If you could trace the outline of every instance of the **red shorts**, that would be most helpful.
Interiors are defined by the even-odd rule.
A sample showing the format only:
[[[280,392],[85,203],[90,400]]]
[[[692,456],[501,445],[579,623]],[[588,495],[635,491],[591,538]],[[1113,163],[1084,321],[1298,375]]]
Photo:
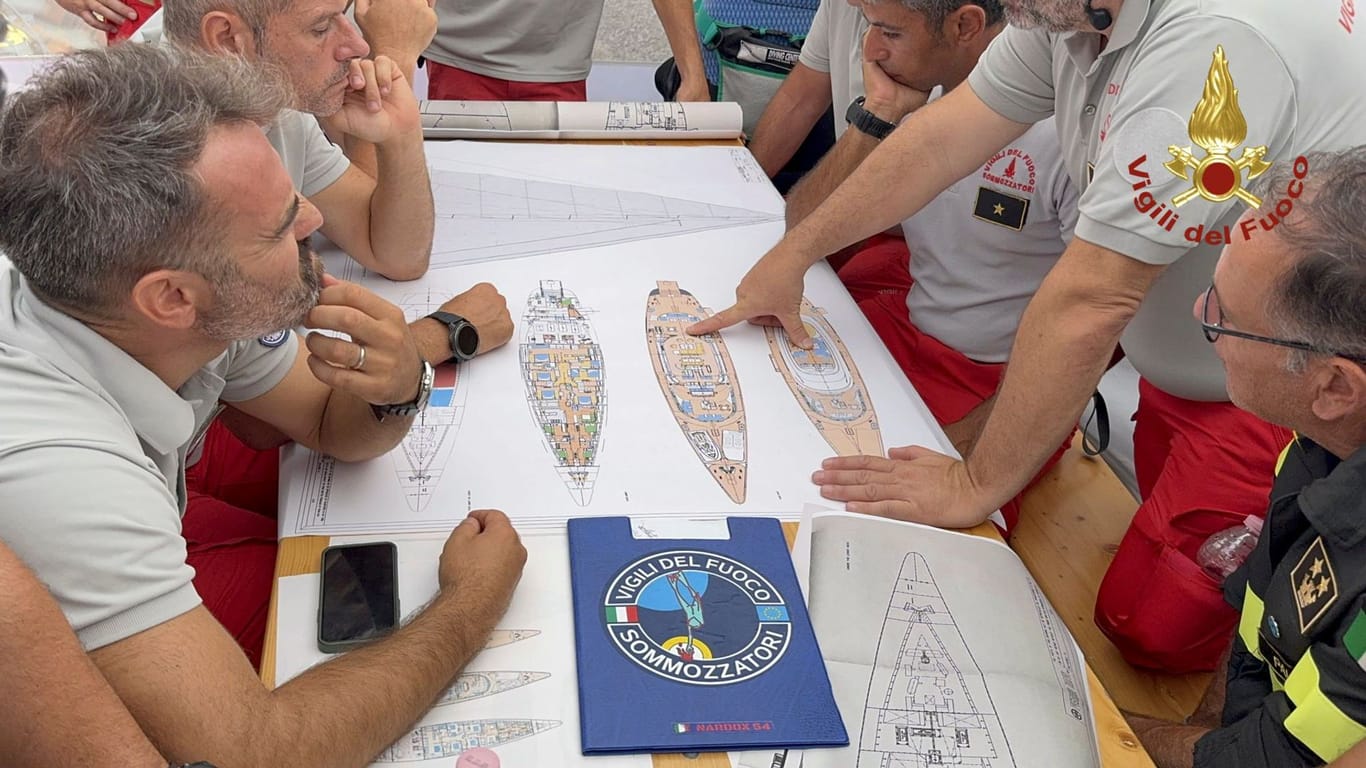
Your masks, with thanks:
[[[259,666],[273,582],[277,544],[278,449],[257,452],[243,445],[217,418],[207,431],[202,458],[186,472],[187,508],[181,526],[188,550],[188,562],[195,570],[194,584],[207,610],[233,635],[254,666]]]
[[[903,294],[882,293],[859,302],[859,306],[940,425],[953,424],[997,392],[1006,365],[973,361],[929,335],[922,333],[911,321]],[[1012,529],[1020,515],[1020,494],[1002,506],[1001,511],[1006,523],[1006,534]],[[1054,453],[1027,486],[1031,486],[1059,460],[1070,443],[1070,439]]]
[[[860,302],[881,294],[898,295],[903,304],[913,282],[909,270],[909,254],[908,247],[903,237],[881,233],[866,240],[858,251],[838,265],[831,261],[837,270],[837,275],[855,301]]]
[[[1175,673],[1214,670],[1237,621],[1237,612],[1224,601],[1221,586],[1201,570],[1194,560],[1199,547],[1214,533],[1239,524],[1249,515],[1265,517],[1277,456],[1293,436],[1289,430],[1265,422],[1227,402],[1197,402],[1174,397],[1141,379],[1134,437],[1136,473],[1142,501],[1101,584],[1094,620],[1132,665]]]
[[[511,81],[482,75],[455,67],[428,60],[426,64],[428,75],[428,98],[434,100],[551,101],[586,101],[586,80],[548,83]]]

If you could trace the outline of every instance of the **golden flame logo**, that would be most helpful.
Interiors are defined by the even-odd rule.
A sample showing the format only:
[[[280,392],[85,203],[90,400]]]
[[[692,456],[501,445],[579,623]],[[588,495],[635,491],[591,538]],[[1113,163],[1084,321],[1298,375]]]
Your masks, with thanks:
[[[1265,161],[1266,146],[1245,147],[1237,160],[1230,153],[1246,139],[1247,124],[1238,102],[1238,92],[1234,84],[1222,46],[1217,46],[1201,97],[1188,123],[1189,137],[1206,152],[1205,158],[1196,158],[1190,147],[1168,146],[1173,159],[1163,165],[1172,173],[1182,179],[1192,181],[1193,187],[1177,195],[1172,202],[1178,207],[1198,195],[1211,202],[1222,202],[1236,196],[1253,209],[1259,208],[1262,201],[1243,187],[1243,170],[1248,171],[1247,180],[1255,179],[1271,167],[1271,163]]]

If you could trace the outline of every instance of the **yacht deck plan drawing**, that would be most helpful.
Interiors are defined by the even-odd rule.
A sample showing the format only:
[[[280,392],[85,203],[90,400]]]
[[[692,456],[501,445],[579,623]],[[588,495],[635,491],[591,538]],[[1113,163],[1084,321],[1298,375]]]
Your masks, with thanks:
[[[781,215],[666,195],[490,174],[431,168],[435,205],[435,234],[430,269],[438,270],[466,263],[522,257],[546,253],[580,250],[597,246],[782,221]]]
[[[548,447],[558,473],[576,504],[586,506],[591,499],[599,469],[598,462],[607,410],[602,349],[596,340],[592,326],[576,296],[566,291],[559,280],[542,280],[528,298],[522,324],[522,341],[519,352],[531,414]]]
[[[746,494],[747,441],[744,408],[739,385],[726,343],[718,333],[695,338],[686,332],[687,327],[710,315],[691,294],[669,281],[659,281],[648,297],[646,308],[646,335],[649,352],[660,387],[671,411],[689,444],[713,478],[735,504],[743,504]]]
[[[989,768],[1015,765],[980,671],[962,638],[922,555],[906,554],[885,614],[877,652],[877,665],[869,683],[857,765],[881,768],[928,768],[943,765]]]
[[[401,449],[390,453],[407,505],[415,512],[421,512],[431,498],[435,488],[448,465],[465,410],[467,387],[461,386],[461,375],[455,362],[448,361],[435,366],[433,385],[427,408],[416,416],[407,434],[400,443]],[[409,296],[402,305],[410,322],[423,317],[440,306],[442,300],[427,294]]]
[[[439,698],[434,706],[441,706],[491,696],[518,688],[551,677],[549,672],[521,671],[491,671],[487,672],[469,672],[460,674],[455,683]]]
[[[561,721],[522,719],[485,719],[448,722],[421,726],[380,753],[374,762],[385,763],[422,761],[458,756],[463,751],[477,747],[491,748],[532,737],[560,726]]]
[[[849,748],[804,751],[802,768],[1036,768],[1099,768],[1099,756],[1083,661],[1065,626],[1045,600],[1037,600],[1031,577],[1018,557],[1004,544],[974,536],[864,515],[824,513],[810,517],[809,609],[849,738]]]
[[[822,308],[814,306],[803,296],[800,313],[806,331],[813,339],[813,349],[807,350],[792,345],[784,329],[770,326],[765,327],[772,361],[812,423],[838,455],[883,455],[883,445],[876,415],[866,386],[845,345],[828,321]]]

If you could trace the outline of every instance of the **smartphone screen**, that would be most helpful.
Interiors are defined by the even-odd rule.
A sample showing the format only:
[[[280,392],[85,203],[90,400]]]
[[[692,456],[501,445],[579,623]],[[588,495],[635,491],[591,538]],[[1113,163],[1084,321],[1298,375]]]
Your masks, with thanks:
[[[373,543],[330,547],[323,551],[321,570],[321,590],[318,645],[325,652],[335,652],[384,636],[397,627],[399,610],[396,585],[396,546],[390,542]]]

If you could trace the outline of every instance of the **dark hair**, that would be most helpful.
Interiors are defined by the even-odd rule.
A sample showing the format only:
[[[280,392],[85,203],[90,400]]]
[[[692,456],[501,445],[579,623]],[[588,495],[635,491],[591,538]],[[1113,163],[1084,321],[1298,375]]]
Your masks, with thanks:
[[[12,98],[0,121],[0,247],[38,294],[56,305],[89,316],[111,316],[140,277],[156,269],[199,269],[217,254],[221,215],[209,208],[205,191],[194,169],[214,126],[242,122],[269,125],[288,102],[288,90],[274,77],[236,57],[216,57],[171,46],[135,45],[83,51],[63,57]]]
[[[938,32],[949,15],[966,5],[974,5],[982,8],[986,16],[986,26],[990,27],[1002,21],[1004,17],[1004,10],[1000,0],[895,0],[908,9],[924,14],[932,30]]]

